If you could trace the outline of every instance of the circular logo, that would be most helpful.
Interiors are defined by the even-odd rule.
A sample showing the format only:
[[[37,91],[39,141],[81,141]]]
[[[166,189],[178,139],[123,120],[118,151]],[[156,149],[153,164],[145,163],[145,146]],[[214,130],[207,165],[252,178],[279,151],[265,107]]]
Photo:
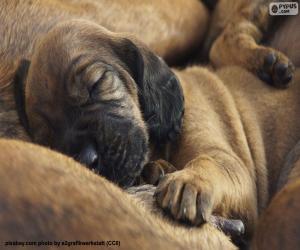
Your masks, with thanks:
[[[278,12],[278,7],[275,5],[274,4],[271,8],[271,9],[274,14]]]

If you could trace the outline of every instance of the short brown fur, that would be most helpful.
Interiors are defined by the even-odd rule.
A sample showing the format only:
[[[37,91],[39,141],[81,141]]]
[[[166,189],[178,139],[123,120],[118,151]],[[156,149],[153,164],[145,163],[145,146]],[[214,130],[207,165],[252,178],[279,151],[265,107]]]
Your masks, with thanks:
[[[0,155],[0,195],[1,201],[0,232],[0,243],[1,247],[7,241],[72,241],[76,240],[87,241],[103,241],[113,240],[120,241],[120,249],[219,249],[236,249],[225,235],[213,227],[207,224],[200,228],[192,229],[174,225],[169,221],[158,215],[151,214],[144,205],[131,197],[119,188],[101,177],[94,174],[70,158],[33,144],[0,139],[1,150]],[[76,246],[76,249],[94,249],[96,246]],[[22,249],[40,249],[40,247],[26,246]],[[53,249],[53,246],[43,246],[44,249]],[[62,250],[71,248],[59,246]]]

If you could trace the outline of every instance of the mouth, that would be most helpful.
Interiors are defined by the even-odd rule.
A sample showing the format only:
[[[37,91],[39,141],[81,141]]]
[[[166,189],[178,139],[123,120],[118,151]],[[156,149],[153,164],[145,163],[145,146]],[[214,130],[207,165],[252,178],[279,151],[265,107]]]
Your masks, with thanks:
[[[130,175],[129,174],[121,176],[120,176],[113,171],[112,173],[108,174],[106,174],[103,165],[97,163],[86,167],[95,174],[102,176],[115,183],[124,188],[130,187],[131,186],[135,183],[136,179],[140,176],[141,173],[143,168],[141,167],[134,173]]]
[[[121,153],[115,155],[109,154],[101,162],[101,159],[96,167],[96,165],[92,166],[91,170],[95,173],[103,176],[122,187],[127,187],[132,186],[138,176],[140,176],[142,170],[145,157],[144,152],[138,152],[130,153],[131,150],[127,148]]]

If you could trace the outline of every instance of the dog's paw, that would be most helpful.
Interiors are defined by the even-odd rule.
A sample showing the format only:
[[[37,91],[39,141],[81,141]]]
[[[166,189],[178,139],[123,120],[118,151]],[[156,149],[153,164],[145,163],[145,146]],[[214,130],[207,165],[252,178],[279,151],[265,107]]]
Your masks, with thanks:
[[[197,172],[190,169],[184,169],[167,175],[161,179],[155,193],[156,200],[159,206],[171,214],[175,219],[194,225],[198,225],[203,223],[209,221],[212,211],[214,203],[214,191],[213,187],[209,181],[201,178]]]
[[[258,66],[257,73],[258,77],[262,80],[273,86],[280,88],[284,88],[288,87],[288,86],[291,81],[293,77],[294,69],[295,69],[292,63],[285,55],[278,51],[268,48],[262,47],[264,48],[259,49],[258,54],[259,58],[261,55],[263,59],[261,65]]]
[[[150,162],[145,165],[141,174],[141,176],[144,182],[148,184],[157,185],[160,179],[164,176],[169,173],[175,172],[176,170],[176,168],[170,163],[164,160],[160,159],[159,160],[153,161]]]

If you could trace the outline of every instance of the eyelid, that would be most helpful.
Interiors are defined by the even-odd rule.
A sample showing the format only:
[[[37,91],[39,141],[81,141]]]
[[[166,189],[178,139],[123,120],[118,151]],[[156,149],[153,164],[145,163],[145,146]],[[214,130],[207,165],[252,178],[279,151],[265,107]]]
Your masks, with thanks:
[[[87,84],[93,84],[99,80],[107,71],[113,71],[113,70],[112,66],[105,64],[101,62],[96,62],[86,67],[80,74],[81,76],[81,80]]]
[[[92,84],[88,84],[88,90],[90,94],[91,97],[91,93],[94,91],[95,91],[96,88],[100,86],[99,85],[101,82],[102,81],[105,79],[106,75],[109,71],[110,70],[105,70],[98,79],[93,81],[93,82],[90,83]]]

